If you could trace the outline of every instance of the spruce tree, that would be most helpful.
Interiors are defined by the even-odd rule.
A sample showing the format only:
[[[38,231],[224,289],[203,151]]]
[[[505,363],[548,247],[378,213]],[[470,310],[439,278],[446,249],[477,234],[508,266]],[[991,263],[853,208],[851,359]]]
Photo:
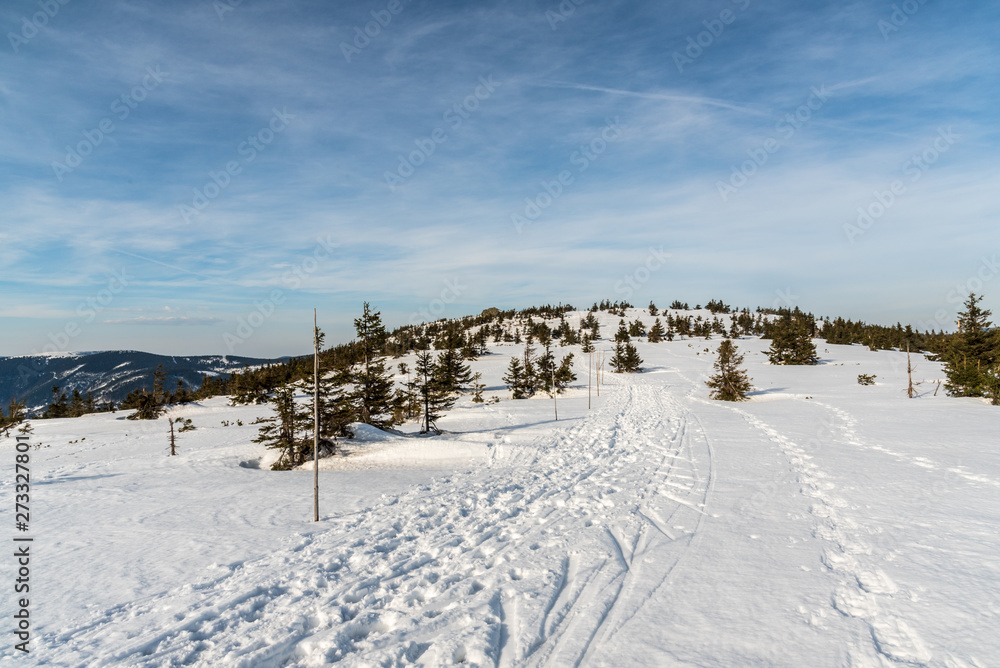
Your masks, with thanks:
[[[732,401],[747,401],[747,395],[752,389],[752,385],[746,373],[741,367],[744,359],[743,355],[737,353],[737,348],[730,339],[724,339],[718,349],[718,356],[714,364],[716,372],[706,383],[712,390],[710,398],[715,400]]]
[[[620,320],[619,327],[615,335],[614,339],[616,343],[628,343],[630,340],[630,336],[624,320]]]
[[[666,335],[666,333],[661,322],[660,318],[656,318],[653,325],[648,332],[648,343],[658,343],[663,341]]]
[[[773,365],[813,365],[818,363],[817,351],[810,335],[811,329],[804,316],[793,317],[792,313],[787,313],[780,320],[772,324],[772,342],[767,356]]]
[[[530,395],[528,391],[525,376],[524,368],[520,358],[515,356],[511,358],[506,372],[502,379],[505,384],[511,392],[512,399],[522,399],[526,398]]]
[[[59,418],[68,416],[69,411],[68,398],[65,393],[60,392],[60,386],[53,386],[51,391],[53,397],[51,402],[47,407],[43,417],[48,418]]]
[[[545,344],[545,353],[537,358],[535,376],[536,380],[534,388],[551,394],[553,381],[555,370],[555,361],[550,344]]]
[[[158,405],[162,406],[168,404],[170,399],[170,394],[165,390],[165,385],[167,374],[161,363],[154,372],[153,381],[153,395]]]
[[[272,466],[272,470],[289,470],[305,461],[305,443],[296,441],[296,410],[293,391],[290,386],[281,386],[271,396],[269,401],[275,412],[274,416],[259,420],[262,424],[258,431],[258,435],[253,442],[262,444],[271,449],[276,449],[280,451],[279,457]]]
[[[642,361],[634,345],[630,343],[616,342],[614,355],[610,361],[610,366],[615,373],[635,373],[641,370]]]
[[[425,351],[418,353],[415,366],[415,372],[417,379],[417,387],[423,410],[421,433],[428,433],[432,430],[439,434],[441,433],[435,422],[442,417],[445,411],[449,410],[455,403],[455,396],[441,385],[436,373],[437,367],[430,353]]]
[[[576,380],[577,376],[573,370],[572,365],[574,355],[570,353],[563,358],[559,366],[554,373],[555,389],[557,393],[563,393],[570,383]]]
[[[386,368],[382,353],[387,335],[378,311],[372,311],[368,302],[364,302],[362,317],[353,320],[362,354],[362,360],[354,378],[354,399],[359,421],[383,429],[393,425],[393,383],[389,372]]]
[[[350,369],[348,364],[333,362],[333,369],[329,369],[329,357],[320,354],[318,388],[314,380],[313,366],[309,365],[305,368],[303,378],[296,385],[309,399],[296,413],[297,419],[296,433],[301,432],[305,441],[312,443],[316,413],[315,390],[318,389],[319,407],[319,437],[323,440],[331,440],[348,435],[348,425],[354,421],[355,413],[352,406],[348,389],[350,382]],[[316,346],[321,350],[326,336],[320,329],[315,328]]]
[[[137,420],[153,420],[157,419],[163,410],[162,406],[157,400],[156,396],[143,389],[141,394],[136,395],[130,408],[135,408],[135,411],[126,419]]]
[[[473,377],[473,383],[472,387],[473,391],[472,403],[484,403],[483,392],[486,386],[482,381],[482,375],[480,372],[476,372]]]
[[[525,345],[522,361],[523,363],[523,386],[526,397],[533,396],[538,389],[539,385],[536,364],[536,359],[534,355],[534,349],[528,341]]]
[[[85,399],[78,389],[74,387],[69,406],[69,417],[79,417],[85,414],[86,410]]]
[[[965,310],[958,314],[958,332],[943,356],[947,378],[946,387],[951,396],[966,396],[970,397],[983,396],[988,393],[993,382],[990,377],[996,373],[995,365],[1000,357],[1000,333],[992,328],[991,311],[980,308],[982,297],[971,293],[964,303]]]
[[[440,386],[449,392],[459,392],[466,389],[471,382],[472,378],[469,365],[465,363],[462,356],[454,349],[447,349],[439,354],[435,367],[435,371]]]

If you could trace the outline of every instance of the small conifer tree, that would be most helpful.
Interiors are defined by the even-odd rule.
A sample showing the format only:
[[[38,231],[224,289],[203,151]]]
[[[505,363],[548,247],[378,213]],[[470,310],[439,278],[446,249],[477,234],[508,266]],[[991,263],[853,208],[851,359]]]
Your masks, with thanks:
[[[274,407],[275,416],[263,419],[258,419],[258,423],[262,424],[253,442],[262,444],[268,448],[280,450],[279,458],[272,466],[272,470],[288,470],[298,465],[304,461],[304,449],[295,441],[296,425],[296,410],[292,388],[286,385],[279,388],[271,395],[269,403]]]
[[[720,345],[718,351],[718,356],[714,364],[716,372],[706,383],[712,390],[710,398],[715,400],[732,401],[747,401],[747,394],[753,389],[751,382],[746,373],[741,367],[745,356],[738,353],[736,347],[730,339],[724,339]]]
[[[423,413],[421,433],[428,433],[432,430],[440,434],[435,422],[442,417],[445,411],[449,410],[454,404],[456,399],[451,390],[441,383],[440,376],[436,373],[437,368],[430,353],[425,351],[417,354],[415,369],[417,379],[417,388],[423,408]]]
[[[371,309],[369,303],[364,302],[362,317],[353,320],[362,354],[362,359],[358,369],[354,375],[354,401],[359,420],[380,429],[393,426],[393,382],[382,355],[387,335],[379,313]]]
[[[944,353],[945,371],[947,378],[946,387],[950,395],[973,397],[986,395],[992,382],[990,377],[1000,357],[1000,331],[992,329],[991,311],[979,307],[982,297],[972,293],[964,303],[965,310],[958,314],[958,331],[953,342]]]
[[[510,391],[512,399],[524,399],[530,397],[534,393],[533,386],[530,380],[526,375],[522,361],[519,357],[512,357],[507,369],[506,373],[503,377],[503,381]]]
[[[473,377],[473,384],[472,386],[473,392],[472,403],[484,403],[483,392],[485,385],[482,381],[482,376],[481,372],[476,372]]]
[[[630,340],[630,336],[624,320],[620,320],[619,327],[615,335],[615,339],[614,339],[616,343],[628,343]]]
[[[641,370],[642,361],[634,345],[630,343],[617,342],[615,348],[615,352],[610,362],[610,366],[615,373],[635,373]]]
[[[563,358],[558,368],[555,369],[554,376],[555,389],[557,393],[563,393],[570,383],[576,380],[577,376],[572,368],[572,364],[574,355],[570,353]]]
[[[666,331],[665,331],[660,318],[656,318],[653,325],[648,332],[648,343],[658,343],[663,341],[666,335]]]

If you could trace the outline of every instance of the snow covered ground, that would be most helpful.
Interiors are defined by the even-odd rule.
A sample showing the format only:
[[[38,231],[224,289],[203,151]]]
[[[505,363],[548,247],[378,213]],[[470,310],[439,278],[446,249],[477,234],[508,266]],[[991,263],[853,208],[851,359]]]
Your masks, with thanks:
[[[448,432],[435,438],[369,437],[350,443],[350,457],[323,462],[320,524],[311,523],[312,473],[266,471],[267,454],[251,442],[262,407],[228,407],[222,398],[174,410],[199,428],[180,437],[180,456],[166,457],[166,422],[131,422],[119,414],[37,422],[32,458],[34,556],[32,576],[33,651],[16,665],[267,666],[357,665],[614,666],[1000,666],[1000,408],[934,393],[940,366],[916,356],[920,397],[906,399],[905,354],[818,343],[822,364],[810,368],[766,365],[767,342],[748,337],[736,341],[758,390],[750,403],[709,402],[706,387],[719,337],[638,345],[646,371],[633,377],[610,374],[588,411],[587,364],[576,347],[556,349],[557,356],[575,350],[579,381],[559,403],[556,423],[551,398],[511,401],[499,381],[516,346],[498,346],[474,365],[500,403],[474,406],[466,397],[439,425]],[[13,476],[0,481],[5,526],[12,526]],[[876,386],[858,386],[859,373],[877,374]],[[0,458],[13,462],[13,443],[0,444]],[[13,559],[5,558],[1,577],[12,582]],[[10,635],[0,660],[14,664]],[[9,620],[14,602],[5,596],[2,614]],[[618,321],[605,315],[606,337]]]

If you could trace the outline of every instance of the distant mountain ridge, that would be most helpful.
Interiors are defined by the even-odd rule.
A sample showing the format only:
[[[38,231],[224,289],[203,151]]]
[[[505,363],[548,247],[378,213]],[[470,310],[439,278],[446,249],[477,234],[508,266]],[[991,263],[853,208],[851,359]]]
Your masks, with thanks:
[[[247,366],[251,367],[289,359],[284,357],[277,360],[221,355],[191,356],[168,356],[136,351],[104,351],[96,352],[0,357],[0,402],[5,408],[9,398],[24,399],[30,411],[45,407],[51,401],[53,385],[57,385],[69,396],[75,387],[83,394],[91,392],[96,401],[121,400],[133,389],[152,386],[154,372],[161,363],[167,375],[165,388],[173,390],[180,379],[190,390],[199,387],[203,375],[226,376]]]

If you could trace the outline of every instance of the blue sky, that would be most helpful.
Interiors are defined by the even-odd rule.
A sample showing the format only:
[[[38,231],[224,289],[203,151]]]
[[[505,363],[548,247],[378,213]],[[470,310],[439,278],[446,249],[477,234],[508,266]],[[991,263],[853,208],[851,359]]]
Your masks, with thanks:
[[[828,2],[508,2],[504,3],[179,1],[98,3],[14,0],[0,8],[0,322],[0,356],[51,350],[138,349],[167,354],[229,353],[267,357],[308,351],[313,306],[331,342],[348,340],[363,300],[370,301],[390,325],[477,312],[485,307],[627,299],[637,305],[720,298],[737,306],[799,305],[819,314],[950,329],[961,294],[975,288],[1000,317],[1000,174],[998,122],[1000,5],[988,1]]]

